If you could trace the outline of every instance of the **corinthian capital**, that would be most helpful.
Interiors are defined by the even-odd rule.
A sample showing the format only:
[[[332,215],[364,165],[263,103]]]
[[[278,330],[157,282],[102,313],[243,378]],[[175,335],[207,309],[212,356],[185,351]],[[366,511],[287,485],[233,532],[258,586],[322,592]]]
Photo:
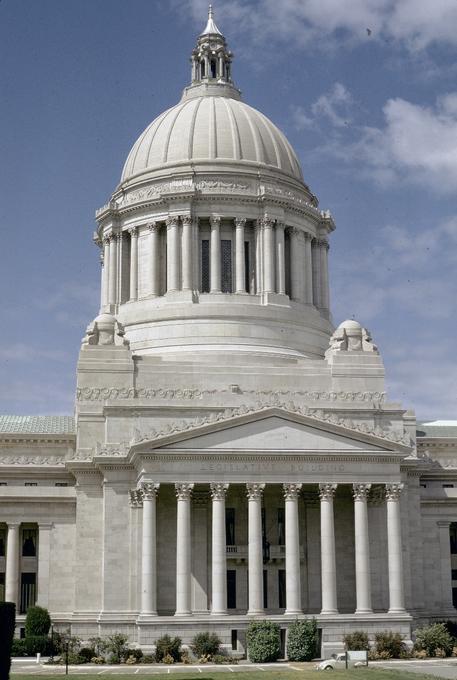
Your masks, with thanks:
[[[322,484],[319,484],[319,496],[321,501],[326,500],[332,500],[335,494],[337,488],[337,484],[331,484],[326,483]]]
[[[298,484],[294,483],[284,483],[283,488],[284,498],[287,500],[293,500],[297,499],[302,487],[301,483]]]
[[[213,500],[224,500],[228,489],[230,484],[218,483],[211,483],[210,488],[211,496]]]
[[[221,217],[212,215],[209,219],[211,227],[214,228],[220,227],[221,219]]]
[[[142,496],[143,501],[146,500],[153,500],[157,497],[159,490],[160,484],[152,482],[143,482],[140,487],[140,492]]]
[[[183,215],[185,216],[181,216],[181,221],[183,226],[191,226],[193,221],[191,216],[189,215]]]
[[[136,489],[135,490],[131,490],[129,491],[129,495],[130,507],[134,508],[138,508],[142,507],[142,495],[140,490]]]
[[[175,483],[175,488],[176,496],[178,500],[190,500],[194,486],[194,483]]]
[[[238,228],[244,228],[246,223],[246,219],[244,218],[235,218],[235,227]]]
[[[252,483],[247,483],[246,488],[248,500],[261,500],[265,485],[266,484]]]
[[[260,221],[261,225],[263,229],[270,229],[274,228],[275,220],[267,216],[264,216]]]
[[[138,235],[138,227],[135,226],[128,229],[129,235],[130,233],[131,238],[136,238]]]
[[[177,216],[169,216],[166,220],[166,224],[167,228],[171,227],[175,227],[179,225],[179,217]]]
[[[159,223],[155,221],[152,221],[147,224],[148,231],[149,230],[152,234],[152,232],[157,233],[160,229],[160,225]]]
[[[354,500],[359,500],[366,501],[371,488],[371,484],[363,484],[353,483],[353,496]]]
[[[385,489],[386,499],[389,501],[398,501],[401,493],[404,487],[404,483],[393,483],[391,484],[386,484]]]

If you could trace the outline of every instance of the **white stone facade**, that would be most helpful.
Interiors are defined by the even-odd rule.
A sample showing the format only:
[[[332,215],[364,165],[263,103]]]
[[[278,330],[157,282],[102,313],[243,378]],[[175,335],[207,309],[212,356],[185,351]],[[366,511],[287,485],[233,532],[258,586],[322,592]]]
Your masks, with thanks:
[[[244,632],[250,620],[267,616],[285,628],[298,617],[317,616],[324,653],[340,649],[345,631],[398,629],[408,639],[416,622],[453,617],[453,567],[456,574],[457,427],[444,437],[423,430],[416,442],[415,416],[385,396],[383,361],[368,331],[352,320],[333,328],[330,316],[327,253],[334,222],[303,182],[299,162],[283,134],[261,114],[243,103],[231,79],[231,54],[211,16],[192,56],[192,81],[180,104],[158,117],[134,145],[111,201],[97,213],[96,241],[102,250],[101,314],[87,327],[78,362],[75,418],[0,418],[0,594],[18,604],[20,628],[27,605],[35,601],[49,608],[54,622],[82,638],[119,631],[147,649],[164,632],[180,635],[186,644],[197,631],[215,630],[229,650],[244,651]]]

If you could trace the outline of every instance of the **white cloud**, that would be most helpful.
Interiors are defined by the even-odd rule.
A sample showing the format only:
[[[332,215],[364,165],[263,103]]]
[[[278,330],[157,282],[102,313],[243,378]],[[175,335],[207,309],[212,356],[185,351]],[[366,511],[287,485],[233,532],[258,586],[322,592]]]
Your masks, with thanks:
[[[247,2],[243,0],[220,0],[216,7],[216,21],[228,32],[236,25],[237,33],[244,32],[250,35],[251,41],[262,41],[266,39],[289,44],[293,42],[315,49],[317,45],[327,50],[343,43],[358,43],[368,40],[388,40],[405,46],[411,51],[423,50],[433,44],[440,43],[457,46],[457,3],[453,0],[328,0],[261,0]],[[207,9],[206,0],[175,0],[175,5],[189,9],[196,21],[203,24]]]
[[[362,168],[364,174],[384,186],[405,182],[423,186],[439,194],[453,192],[457,189],[457,93],[453,92],[437,98],[434,106],[424,106],[412,103],[401,98],[389,99],[383,108],[385,124],[380,128],[366,126],[352,127],[351,132],[356,134],[356,140],[346,141],[339,136],[331,138],[326,144],[323,150],[334,157]]]
[[[311,105],[311,110],[316,119],[323,117],[328,119],[330,123],[336,127],[342,127],[350,121],[350,109],[353,103],[352,95],[343,84],[336,82],[329,92],[322,95]]]

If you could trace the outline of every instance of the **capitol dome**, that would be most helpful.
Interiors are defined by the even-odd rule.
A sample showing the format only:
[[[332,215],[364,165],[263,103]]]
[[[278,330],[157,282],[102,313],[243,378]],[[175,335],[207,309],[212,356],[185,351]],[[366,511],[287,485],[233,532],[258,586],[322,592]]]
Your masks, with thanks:
[[[284,134],[263,114],[236,98],[236,88],[220,87],[216,97],[205,92],[197,96],[192,92],[186,92],[181,102],[158,116],[145,130],[134,145],[126,161],[122,175],[122,183],[132,177],[161,166],[183,163],[231,162],[274,168],[300,181],[303,179],[298,159]]]
[[[333,329],[330,316],[327,254],[329,233],[335,228],[331,214],[320,210],[316,198],[304,182],[298,158],[283,133],[267,117],[244,102],[232,78],[233,55],[216,24],[210,8],[208,22],[191,55],[191,82],[184,90],[180,102],[157,117],[136,141],[125,163],[121,179],[108,204],[98,211],[96,240],[102,248],[102,311],[116,316],[135,355],[188,356],[184,361],[196,362],[212,357],[256,356],[304,358],[322,358]]]

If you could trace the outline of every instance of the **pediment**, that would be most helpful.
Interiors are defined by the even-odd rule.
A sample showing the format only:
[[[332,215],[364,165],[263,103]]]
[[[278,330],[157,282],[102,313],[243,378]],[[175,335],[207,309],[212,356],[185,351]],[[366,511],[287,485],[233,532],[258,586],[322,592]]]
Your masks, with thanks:
[[[238,451],[298,451],[347,451],[356,449],[362,451],[377,451],[379,447],[345,436],[293,421],[282,416],[274,415],[250,422],[236,425],[212,433],[197,435],[188,439],[168,445],[164,448],[170,449],[174,448],[196,450],[209,450],[207,449]]]
[[[177,423],[160,432],[152,431],[141,436],[132,443],[132,451],[140,452],[154,449],[188,451],[243,452],[255,451],[278,452],[296,451],[309,452],[355,452],[381,453],[392,452],[405,455],[410,453],[411,447],[404,437],[402,440],[389,438],[389,433],[367,431],[367,427],[354,425],[351,421],[344,421],[332,414],[318,413],[305,408],[291,411],[283,407],[266,407],[241,411],[232,409],[227,412],[214,413],[205,419],[199,418],[193,423]]]

